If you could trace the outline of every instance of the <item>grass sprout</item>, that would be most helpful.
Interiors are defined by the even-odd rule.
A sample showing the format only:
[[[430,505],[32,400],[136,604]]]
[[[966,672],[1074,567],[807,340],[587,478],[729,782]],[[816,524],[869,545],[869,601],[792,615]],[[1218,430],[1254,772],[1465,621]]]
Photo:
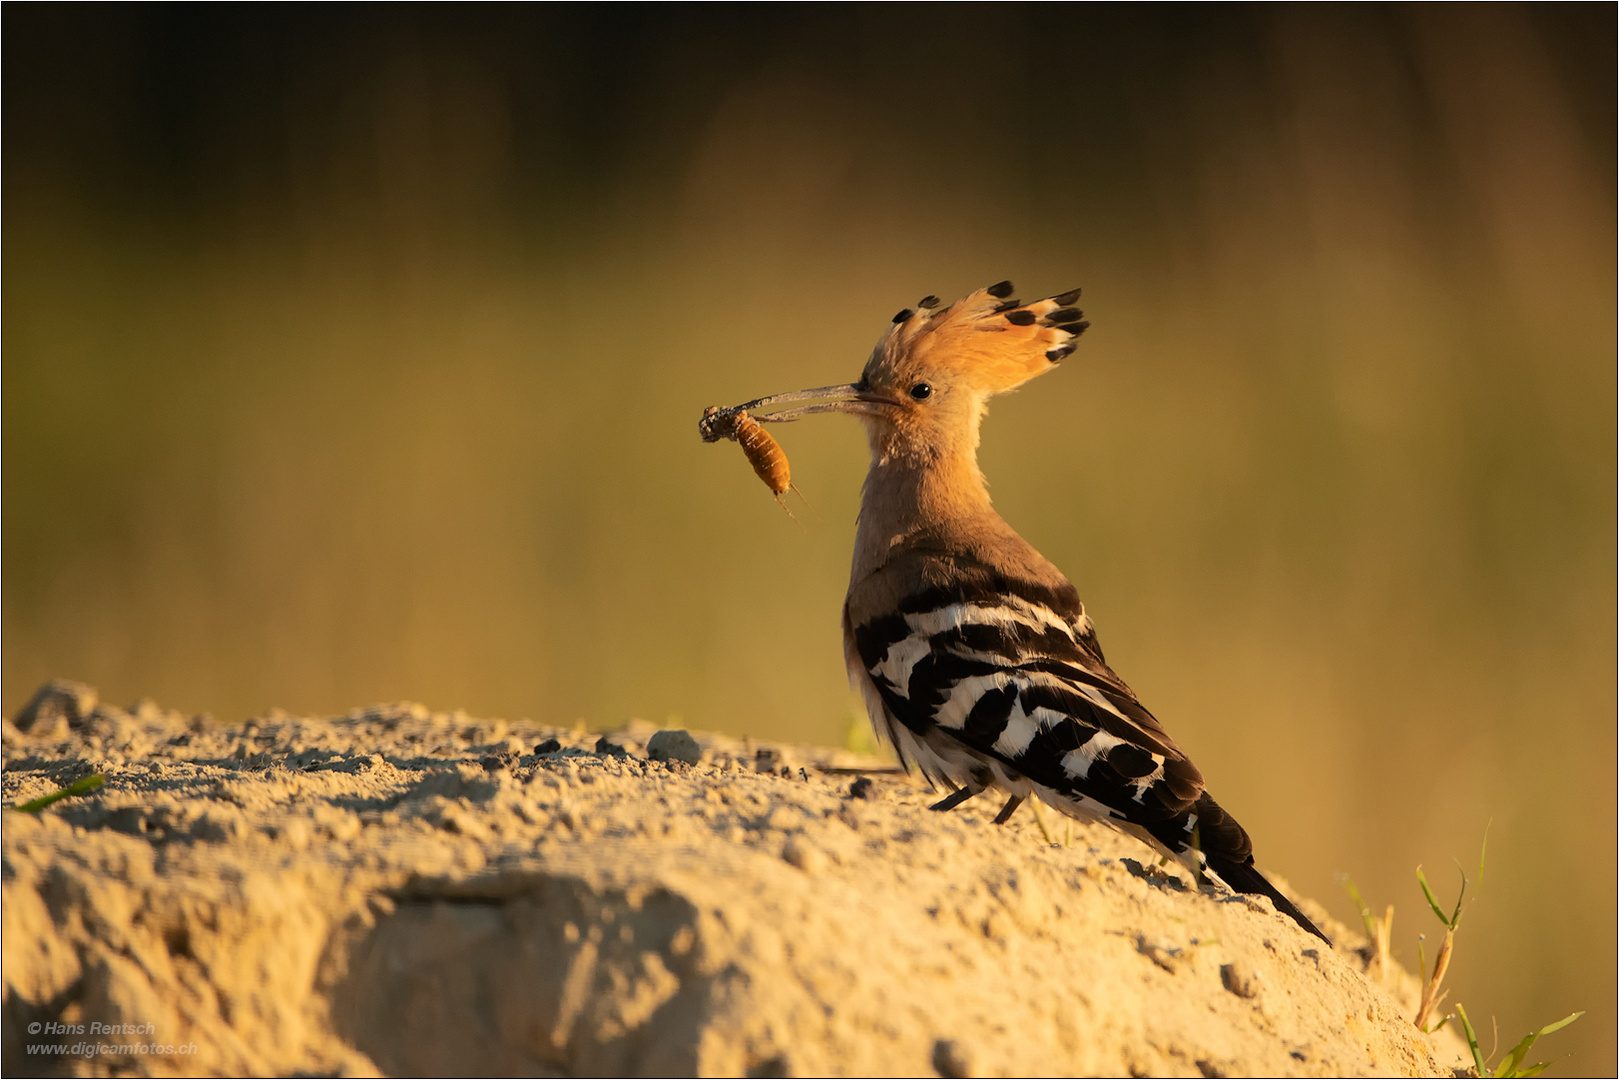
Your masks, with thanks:
[[[13,811],[36,814],[56,802],[69,798],[86,794],[102,786],[104,782],[104,775],[97,773],[82,778],[56,791],[46,795],[12,807]]]
[[[1539,1039],[1569,1025],[1584,1015],[1584,1011],[1579,1011],[1529,1033],[1507,1053],[1492,1071],[1488,1066],[1479,1046],[1475,1030],[1463,1006],[1458,1004],[1456,1008],[1473,1060],[1476,1073],[1480,1078],[1521,1078],[1538,1076],[1550,1066],[1550,1062],[1538,1062],[1528,1065],[1524,1064],[1530,1051]]]
[[[1454,947],[1455,936],[1464,912],[1464,901],[1469,881],[1458,861],[1457,868],[1462,881],[1455,906],[1447,917],[1421,867],[1416,872],[1419,884],[1430,908],[1445,927],[1445,932],[1435,956],[1433,968],[1425,978],[1418,1013],[1414,1020],[1415,1026],[1426,1033],[1432,1033],[1442,1027],[1448,1017],[1429,1027],[1429,1022],[1449,991],[1441,992],[1440,987],[1448,968]],[[1482,842],[1477,877],[1478,882],[1482,884],[1485,872],[1489,824],[1487,824]],[[1421,938],[1419,937],[1418,976],[1422,976],[1426,965]]]
[[[1419,883],[1431,909],[1445,926],[1445,932],[1435,956],[1432,970],[1425,978],[1419,1009],[1414,1021],[1415,1025],[1426,1033],[1436,1031],[1443,1026],[1444,1020],[1430,1027],[1429,1022],[1448,992],[1439,990],[1452,956],[1455,936],[1464,910],[1463,903],[1468,883],[1465,872],[1461,872],[1461,885],[1455,907],[1450,916],[1446,916],[1427,881],[1420,866],[1416,872]],[[1419,976],[1426,966],[1421,939],[1419,937]]]
[[[1421,934],[1418,939],[1418,976],[1423,979],[1422,994],[1414,1025],[1426,1034],[1438,1032],[1452,1016],[1446,1016],[1429,1025],[1448,993],[1440,989],[1454,950],[1455,936],[1465,912],[1469,878],[1458,861],[1457,866],[1461,881],[1455,904],[1447,910],[1440,902],[1420,865],[1415,872],[1426,903],[1446,930],[1429,971]],[[1538,1076],[1550,1066],[1551,1062],[1524,1064],[1537,1040],[1567,1026],[1585,1014],[1581,1010],[1529,1033],[1506,1053],[1492,1071],[1479,1045],[1476,1029],[1463,1006],[1457,1002],[1453,1016],[1458,1019],[1473,1060],[1475,1075],[1481,1078],[1517,1078]],[[1389,948],[1394,910],[1391,904],[1379,920],[1353,881],[1344,875],[1343,881],[1377,950],[1376,961],[1381,977],[1391,970]],[[1476,882],[1478,887],[1484,882],[1489,827],[1487,823],[1481,846]]]
[[[1056,846],[1048,831],[1040,809],[1040,803],[1038,799],[1029,801],[1041,836],[1048,847]]]
[[[1344,884],[1360,915],[1368,937],[1374,945],[1376,976],[1379,982],[1386,983],[1391,969],[1391,940],[1395,906],[1387,905],[1383,916],[1379,919],[1373,913],[1353,880],[1345,876]]]

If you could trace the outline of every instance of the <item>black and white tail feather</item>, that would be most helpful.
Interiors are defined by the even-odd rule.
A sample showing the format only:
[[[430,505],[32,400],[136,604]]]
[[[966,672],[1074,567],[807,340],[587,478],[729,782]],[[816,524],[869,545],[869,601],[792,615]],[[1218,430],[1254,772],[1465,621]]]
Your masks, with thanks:
[[[1003,822],[1031,795],[1076,818],[1100,820],[1135,836],[1198,873],[1210,873],[1236,892],[1263,895],[1311,934],[1326,936],[1254,868],[1252,845],[1246,831],[1205,790],[1200,772],[1107,664],[1077,593],[1065,579],[1059,587],[1009,577],[956,555],[948,583],[925,587],[883,614],[853,626],[845,612],[850,675],[866,697],[869,713],[908,769],[913,763],[930,781],[955,792],[937,806],[949,810],[994,785],[1011,796],[996,821]]]

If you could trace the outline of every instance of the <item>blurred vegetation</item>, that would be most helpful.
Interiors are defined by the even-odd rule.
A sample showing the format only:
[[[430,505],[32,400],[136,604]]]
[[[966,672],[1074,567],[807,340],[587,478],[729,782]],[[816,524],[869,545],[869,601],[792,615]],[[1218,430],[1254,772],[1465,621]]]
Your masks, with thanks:
[[[1373,894],[1411,904],[1410,867],[1469,847],[1492,816],[1492,886],[1449,981],[1512,1031],[1580,1007],[1591,1016],[1563,1036],[1573,1073],[1615,1069],[1615,15],[1612,6],[1024,7],[1019,5],[767,7],[14,7],[4,11],[3,705],[8,714],[53,675],[235,721],[273,706],[314,714],[402,698],[482,714],[611,727],[628,717],[841,744],[851,710],[837,628],[865,447],[853,420],[835,417],[778,432],[818,516],[789,522],[734,449],[698,443],[701,407],[852,378],[896,308],[1011,276],[1027,297],[1082,285],[1093,328],[1072,361],[991,411],[982,455],[1001,511],[1080,586],[1111,658],[1256,836],[1262,864],[1322,898],[1348,870]]]

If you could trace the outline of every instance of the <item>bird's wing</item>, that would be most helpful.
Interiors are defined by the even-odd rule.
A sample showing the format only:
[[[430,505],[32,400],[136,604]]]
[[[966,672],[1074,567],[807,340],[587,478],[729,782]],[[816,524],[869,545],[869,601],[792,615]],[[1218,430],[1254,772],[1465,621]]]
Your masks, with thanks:
[[[939,733],[1064,797],[1101,803],[1117,817],[1145,825],[1181,818],[1196,804],[1204,789],[1200,773],[1131,691],[1104,662],[1073,589],[1064,581],[1065,590],[993,575],[969,574],[918,592],[882,614],[850,626],[853,649],[891,716],[919,736]]]

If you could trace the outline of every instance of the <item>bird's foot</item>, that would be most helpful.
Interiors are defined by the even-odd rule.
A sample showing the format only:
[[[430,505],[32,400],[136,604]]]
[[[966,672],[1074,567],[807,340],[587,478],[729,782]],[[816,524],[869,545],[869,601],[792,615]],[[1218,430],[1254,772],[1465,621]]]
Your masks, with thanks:
[[[938,802],[929,806],[929,810],[937,812],[943,812],[951,810],[980,793],[982,788],[962,787]]]
[[[1012,794],[993,820],[994,825],[1004,825],[1012,816],[1024,801],[1024,797]]]

